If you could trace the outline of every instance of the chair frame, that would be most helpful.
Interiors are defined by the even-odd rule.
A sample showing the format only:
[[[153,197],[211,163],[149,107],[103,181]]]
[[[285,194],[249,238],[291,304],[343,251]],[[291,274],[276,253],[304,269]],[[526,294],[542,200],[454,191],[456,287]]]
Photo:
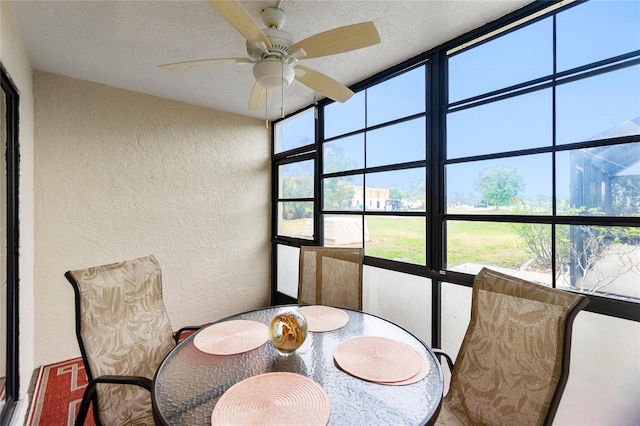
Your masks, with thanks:
[[[74,291],[75,315],[75,331],[87,377],[88,383],[83,395],[78,414],[74,423],[75,426],[81,426],[85,423],[90,405],[93,404],[93,416],[95,424],[99,426],[103,425],[100,419],[97,392],[97,384],[121,384],[138,386],[146,389],[151,393],[153,385],[153,381],[149,378],[138,376],[114,375],[103,375],[95,378],[91,370],[82,334],[81,317],[82,314],[80,310],[81,302],[79,285],[71,273],[74,271],[67,271],[64,275],[71,285]],[[188,326],[180,329],[174,333],[174,339],[177,345],[182,333],[188,331],[194,331],[202,328],[197,326]]]
[[[564,337],[562,353],[562,358],[560,375],[544,421],[544,426],[551,426],[556,414],[569,376],[572,330],[574,319],[581,310],[588,305],[589,301],[586,297],[582,296],[580,300],[569,311],[566,318],[564,326]]]
[[[357,310],[362,310],[362,287],[363,275],[362,266],[363,250],[359,247],[335,247],[313,246],[300,246],[299,266],[298,287],[297,299],[300,304],[302,289],[304,254],[306,252],[315,252],[317,256],[316,260],[320,259],[318,264],[316,266],[316,304],[323,304],[322,299],[322,283],[318,281],[317,277],[322,269],[322,257],[332,257],[320,252],[324,249],[332,251],[351,254],[357,252],[359,253],[359,265],[360,263],[358,282],[359,280],[358,289],[359,297]]]
[[[573,324],[576,316],[589,302],[588,298],[580,294],[569,292],[579,297],[576,302],[568,311],[565,318],[563,331],[562,354],[560,373],[544,420],[543,425],[548,426],[552,425],[564,391],[569,375],[572,332]],[[478,313],[476,307],[477,299],[477,293],[481,290],[474,284],[472,294],[472,306],[471,311],[472,315],[467,331],[475,322],[474,314]],[[437,348],[432,348],[435,355],[439,358],[444,357],[451,372],[452,376],[455,365],[450,356],[445,352]],[[488,272],[505,278],[522,280],[519,278],[515,277],[492,270],[487,270]],[[531,285],[539,285],[532,282]],[[547,290],[548,287],[541,286]],[[467,333],[465,331],[465,339]]]

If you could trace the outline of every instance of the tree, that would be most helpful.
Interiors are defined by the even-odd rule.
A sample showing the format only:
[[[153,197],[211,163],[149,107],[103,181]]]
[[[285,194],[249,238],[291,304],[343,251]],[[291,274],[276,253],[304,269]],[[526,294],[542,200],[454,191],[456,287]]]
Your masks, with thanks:
[[[323,149],[323,153],[324,171],[326,173],[338,172],[353,169],[357,167],[356,163],[351,159],[345,156],[344,151],[341,146],[331,146],[333,147]]]
[[[305,167],[302,172],[291,176],[283,176],[281,180],[282,190],[281,194],[283,198],[294,198],[313,197],[314,191],[314,184],[312,170]],[[306,217],[308,213],[312,211],[309,202],[288,202],[283,204],[283,212],[282,210],[283,219],[289,220],[294,219],[301,219]]]
[[[325,209],[333,209],[337,210],[348,209],[352,207],[355,190],[353,183],[353,177],[349,176],[340,177],[325,179],[323,183],[323,203]],[[324,157],[324,173],[330,173],[354,169],[356,166],[355,162],[345,156],[343,149],[338,146],[334,146],[329,149],[325,149],[323,153]]]
[[[492,167],[494,168],[485,169],[474,183],[475,189],[481,193],[484,201],[489,205],[495,205],[496,209],[502,206],[512,203],[513,201],[525,187],[522,176],[518,175],[515,169],[506,167]]]
[[[629,273],[640,277],[640,237],[640,232],[637,228],[621,227],[609,227],[593,225],[576,225],[566,233],[570,237],[564,240],[559,239],[558,245],[568,247],[568,255],[565,259],[561,259],[561,277],[567,279],[569,286],[579,291],[591,294],[599,292],[604,288],[616,282],[618,278]],[[562,270],[566,266],[570,267],[568,271]],[[570,279],[563,272],[568,272]]]
[[[324,196],[323,198],[324,208],[330,210],[342,210],[354,207],[352,202],[356,191],[354,186],[351,182],[353,178],[350,176],[341,177],[325,179],[323,186]]]
[[[634,176],[616,176],[611,178],[611,214],[616,215],[636,216],[640,214],[640,178],[639,174]]]
[[[426,208],[426,181],[419,181],[411,183],[411,194],[409,198],[415,208],[422,209]]]
[[[403,200],[409,198],[408,192],[400,187],[398,186],[393,186],[389,188],[389,198],[392,199],[399,200]]]
[[[640,276],[640,230],[634,227],[610,227],[595,225],[555,225],[555,257],[557,282],[584,293],[594,294],[616,282],[618,278],[630,273]],[[551,269],[553,264],[552,245],[553,234],[551,224],[513,223],[512,228],[522,239],[526,250],[538,265]],[[514,213],[531,214],[546,209],[544,201],[539,201],[538,205],[521,206],[515,209]],[[603,214],[597,209],[578,208],[566,208],[565,212],[570,215],[588,214],[593,216]]]

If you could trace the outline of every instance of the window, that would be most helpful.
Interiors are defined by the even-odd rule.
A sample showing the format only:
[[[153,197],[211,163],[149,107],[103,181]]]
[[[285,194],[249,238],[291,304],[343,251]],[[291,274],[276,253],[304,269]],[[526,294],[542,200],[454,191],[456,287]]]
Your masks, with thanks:
[[[279,235],[287,235],[292,237],[307,238],[313,238],[313,223],[314,173],[314,169],[313,160],[307,160],[284,164],[278,166],[279,197],[278,208],[280,218],[278,232]]]
[[[506,34],[476,46],[459,55],[451,56],[448,62],[449,72],[448,76],[449,82],[449,102],[453,103],[514,85],[523,82],[550,75],[553,71],[553,58],[552,19],[548,18],[518,30]]]
[[[367,256],[422,265],[426,265],[426,151],[426,64],[400,73],[357,94],[344,104],[333,103],[325,107],[322,184],[322,208],[324,236],[322,244],[334,246],[362,246]]]
[[[592,302],[588,310],[640,321],[640,155],[640,3],[636,1],[591,1],[583,2],[534,2],[512,15],[442,45],[354,87],[355,95],[344,104],[323,100],[318,103],[314,147],[295,148],[274,157],[279,181],[307,176],[300,170],[314,168],[314,192],[288,193],[278,186],[279,224],[287,203],[307,203],[307,212],[313,206],[314,235],[277,228],[276,243],[289,242],[284,236],[312,239],[314,244],[364,247],[365,265],[425,277],[435,281],[471,286],[473,276],[484,266],[502,269],[552,287],[588,294]],[[434,296],[432,338],[438,343],[439,297]],[[276,123],[286,127],[310,113],[306,111]],[[427,291],[440,292],[438,285]]]
[[[588,2],[579,4],[452,54],[449,58],[449,103],[446,125],[446,213],[444,221],[446,248],[444,255],[445,269],[474,274],[483,266],[503,268],[549,286],[605,297],[640,302],[640,225],[640,142],[640,97],[640,36],[640,2]],[[616,23],[612,32],[597,24],[605,15]],[[470,70],[477,71],[476,78],[470,80]]]
[[[470,108],[454,109],[447,115],[447,158],[453,158],[464,157],[548,146],[552,146],[552,89],[543,89],[488,103],[482,103]]]
[[[302,147],[311,145],[315,143],[314,118],[315,109],[311,108],[295,116],[277,123],[274,129],[274,153],[276,154],[296,149]]]
[[[278,158],[274,162],[274,179],[276,191],[276,201],[274,205],[277,219],[276,236],[313,240],[315,231],[314,211],[315,189],[315,159],[314,154],[315,132],[314,108],[310,108],[295,116],[274,124],[274,155]]]

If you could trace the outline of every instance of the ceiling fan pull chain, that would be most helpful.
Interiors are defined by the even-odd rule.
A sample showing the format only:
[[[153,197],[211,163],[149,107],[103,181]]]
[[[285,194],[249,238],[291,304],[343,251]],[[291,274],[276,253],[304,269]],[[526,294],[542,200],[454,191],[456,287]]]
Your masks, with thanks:
[[[314,109],[314,116],[315,120],[318,120],[318,110],[317,105],[318,107],[317,96],[317,91],[314,91],[314,103],[313,101]]]
[[[284,86],[285,85],[281,86],[281,105],[280,118],[284,118]],[[283,80],[284,78],[284,60],[281,60],[281,69]]]

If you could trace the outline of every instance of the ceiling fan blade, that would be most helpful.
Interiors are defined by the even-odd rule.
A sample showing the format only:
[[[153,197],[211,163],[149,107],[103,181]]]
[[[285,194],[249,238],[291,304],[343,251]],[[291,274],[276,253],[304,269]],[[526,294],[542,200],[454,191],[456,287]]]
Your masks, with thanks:
[[[234,0],[209,0],[210,5],[235,28],[238,32],[242,34],[246,40],[251,42],[256,41],[263,41],[269,51],[272,49],[271,43],[257,23],[240,3]]]
[[[294,69],[303,71],[304,75],[299,75],[296,72],[296,79],[306,86],[327,97],[339,102],[344,102],[351,98],[354,94],[349,88],[335,80],[319,72],[303,66],[297,65]]]
[[[304,49],[307,54],[302,59],[308,59],[341,53],[366,47],[380,43],[380,38],[377,30],[373,22],[366,22],[362,23],[346,26],[320,33],[300,41],[294,44],[289,48],[292,52],[300,48]]]
[[[252,110],[264,109],[266,106],[269,97],[271,93],[271,91],[263,87],[257,82],[253,86],[250,96],[249,101],[249,109]]]
[[[249,58],[220,58],[218,59],[206,59],[189,61],[160,65],[159,66],[160,68],[171,71],[188,70],[206,68],[210,68],[230,64],[234,64],[253,63]]]

